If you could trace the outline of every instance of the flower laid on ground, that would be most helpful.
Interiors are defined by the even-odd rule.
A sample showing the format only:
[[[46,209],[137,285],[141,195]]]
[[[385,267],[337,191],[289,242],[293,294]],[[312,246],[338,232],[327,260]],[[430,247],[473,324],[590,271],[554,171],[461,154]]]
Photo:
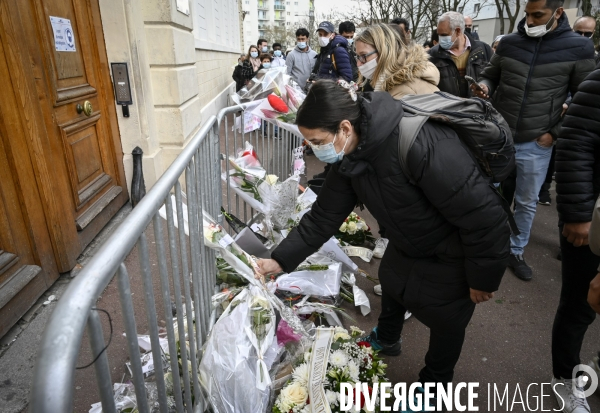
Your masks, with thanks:
[[[326,375],[323,385],[328,403],[332,412],[337,413],[341,412],[339,403],[341,383],[367,383],[369,388],[372,388],[374,383],[387,381],[386,374],[387,366],[372,348],[368,342],[356,342],[355,340],[365,333],[356,327],[351,327],[351,333],[341,327],[335,327],[327,367]],[[308,388],[310,376],[311,351],[306,351],[303,356],[301,362],[293,370],[291,379],[282,390],[275,402],[272,413],[300,413],[310,410],[310,402]],[[367,413],[364,407],[365,396],[361,394],[361,399],[360,403],[361,411]]]
[[[359,217],[356,213],[352,212],[341,225],[336,236],[337,239],[344,243],[356,246],[360,246],[367,241],[374,243],[375,239],[370,231],[370,228],[363,219]]]

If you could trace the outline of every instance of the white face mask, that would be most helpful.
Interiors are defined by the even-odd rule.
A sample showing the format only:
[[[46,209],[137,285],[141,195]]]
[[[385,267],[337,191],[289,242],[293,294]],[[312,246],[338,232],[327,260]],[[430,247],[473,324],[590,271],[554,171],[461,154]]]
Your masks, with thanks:
[[[377,58],[374,58],[376,59],[371,60],[364,64],[358,67],[358,70],[364,78],[368,79],[372,79],[373,74],[377,66]]]
[[[555,20],[555,15],[556,11],[555,9],[551,18],[546,24],[532,27],[525,26],[526,34],[530,37],[536,38],[541,37],[548,33],[553,25]]]
[[[321,47],[325,47],[329,44],[330,40],[331,39],[327,36],[323,37],[319,37],[318,39],[318,42]]]
[[[354,40],[352,39],[347,39],[348,45],[350,46],[352,45]]]

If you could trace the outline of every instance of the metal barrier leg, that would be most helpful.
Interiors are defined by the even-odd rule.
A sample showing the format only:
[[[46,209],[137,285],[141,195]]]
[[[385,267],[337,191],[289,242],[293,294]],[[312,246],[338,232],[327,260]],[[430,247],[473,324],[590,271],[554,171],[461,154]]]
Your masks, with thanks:
[[[162,220],[158,212],[153,218],[154,226],[155,239],[161,284],[162,295],[165,314],[165,320],[167,332],[167,337],[170,357],[171,371],[173,382],[173,388],[176,405],[178,412],[183,412],[183,404],[179,369],[173,322],[173,318],[166,259],[166,252],[163,239],[162,224]],[[166,202],[171,203],[170,197],[168,197]]]
[[[181,267],[186,305],[186,316],[188,331],[188,338],[190,345],[190,357],[192,365],[192,374],[193,378],[192,382],[194,387],[194,396],[196,401],[201,400],[202,397],[197,377],[198,377],[197,349],[196,340],[196,330],[200,329],[199,325],[195,327],[193,322],[194,314],[194,307],[192,303],[192,296],[190,286],[191,281],[188,260],[188,254],[187,237],[185,233],[184,224],[182,193],[179,182],[175,182],[175,191],[177,214],[177,218],[179,225],[179,247],[181,255]]]
[[[125,265],[122,263],[119,268],[118,273],[118,287],[120,298],[122,313],[124,318],[125,328],[133,377],[132,377],[135,389],[138,410],[142,413],[149,413],[147,398],[144,382],[138,342],[137,337],[137,331],[131,294],[129,277]]]
[[[105,346],[101,322],[97,311],[91,310],[88,319],[88,331],[90,338],[92,353],[92,357],[99,357],[94,364],[95,368],[96,378],[100,394],[102,405],[102,409],[104,413],[116,413],[116,408],[114,399],[112,382],[110,374],[110,369],[107,354],[104,350]],[[102,355],[98,356],[102,351]]]
[[[192,413],[192,399],[190,383],[190,376],[188,366],[188,358],[185,344],[186,342],[185,337],[186,333],[183,315],[183,306],[181,296],[179,257],[177,253],[178,248],[176,238],[177,234],[175,228],[172,201],[169,195],[166,201],[167,224],[169,243],[169,249],[171,261],[174,294],[177,312],[176,316],[177,320],[180,346],[180,351],[182,362],[182,373],[184,384],[184,393],[186,408],[188,413]]]
[[[154,295],[152,281],[152,277],[149,265],[149,258],[147,241],[144,232],[139,237],[138,246],[140,257],[140,265],[142,272],[142,278],[145,296],[147,317],[150,333],[151,349],[153,358],[159,403],[161,413],[168,413],[168,408],[164,378],[162,358],[162,351],[159,341],[158,328]]]

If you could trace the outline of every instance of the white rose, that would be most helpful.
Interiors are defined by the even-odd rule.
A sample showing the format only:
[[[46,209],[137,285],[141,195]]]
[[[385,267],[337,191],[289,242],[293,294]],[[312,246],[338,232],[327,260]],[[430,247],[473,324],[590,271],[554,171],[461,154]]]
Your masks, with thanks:
[[[348,225],[348,230],[349,234],[352,234],[356,233],[357,229],[357,226],[355,222],[350,222]]]
[[[345,332],[339,332],[335,334],[334,333],[333,340],[334,342],[338,340],[338,339],[345,340],[349,340],[352,338]]]
[[[276,184],[278,180],[278,176],[274,175],[267,175],[265,178],[265,180],[268,184],[272,186]]]
[[[296,382],[292,382],[291,384],[281,390],[280,397],[280,401],[284,411],[288,411],[295,406],[302,408],[306,403],[308,396],[308,392],[306,388],[300,384]]]
[[[340,226],[339,231],[343,233],[346,232],[347,228],[347,223],[345,222]]]

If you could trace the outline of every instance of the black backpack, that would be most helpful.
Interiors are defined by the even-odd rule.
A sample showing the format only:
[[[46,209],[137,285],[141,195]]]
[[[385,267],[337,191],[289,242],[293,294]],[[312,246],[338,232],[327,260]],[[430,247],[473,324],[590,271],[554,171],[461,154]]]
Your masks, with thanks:
[[[488,101],[478,98],[464,99],[442,92],[437,92],[433,94],[404,96],[401,100],[405,113],[399,125],[400,134],[398,147],[401,167],[412,183],[415,183],[407,168],[407,155],[424,123],[429,120],[440,122],[452,127],[478,164],[481,173],[490,178],[490,186],[502,199],[504,208],[508,215],[512,232],[516,235],[519,233],[510,207],[494,185],[506,179],[515,166],[515,151],[509,126],[504,119],[493,107]]]

